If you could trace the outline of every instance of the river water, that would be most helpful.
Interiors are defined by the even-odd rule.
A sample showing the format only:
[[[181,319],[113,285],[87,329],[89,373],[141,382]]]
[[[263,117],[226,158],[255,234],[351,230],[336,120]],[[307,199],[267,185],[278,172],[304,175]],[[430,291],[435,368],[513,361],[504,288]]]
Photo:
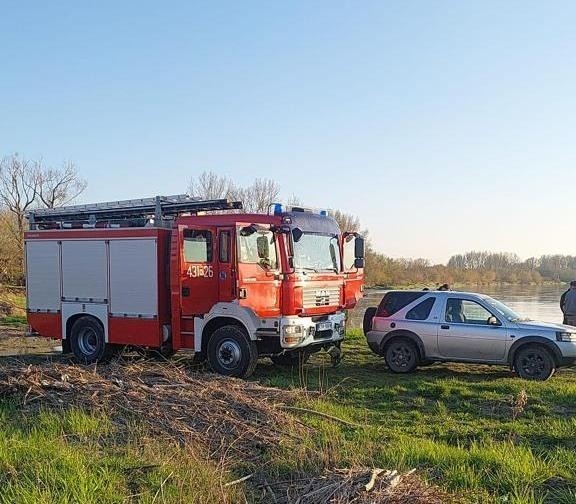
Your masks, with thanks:
[[[562,285],[528,286],[515,285],[511,286],[502,286],[480,287],[473,286],[458,289],[487,294],[501,301],[523,316],[535,320],[558,323],[562,323],[562,314],[559,307],[559,301],[561,294],[568,288]],[[365,296],[351,313],[350,322],[351,327],[361,327],[363,313],[367,307],[377,305],[386,290],[369,289],[365,291]]]

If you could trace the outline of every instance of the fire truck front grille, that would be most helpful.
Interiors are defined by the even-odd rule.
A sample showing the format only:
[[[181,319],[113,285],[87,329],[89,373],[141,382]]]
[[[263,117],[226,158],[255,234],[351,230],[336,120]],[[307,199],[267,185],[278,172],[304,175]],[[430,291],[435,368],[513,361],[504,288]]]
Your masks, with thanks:
[[[331,287],[327,288],[305,288],[303,291],[303,308],[311,308],[327,306],[336,306],[340,304],[340,291],[339,287]]]

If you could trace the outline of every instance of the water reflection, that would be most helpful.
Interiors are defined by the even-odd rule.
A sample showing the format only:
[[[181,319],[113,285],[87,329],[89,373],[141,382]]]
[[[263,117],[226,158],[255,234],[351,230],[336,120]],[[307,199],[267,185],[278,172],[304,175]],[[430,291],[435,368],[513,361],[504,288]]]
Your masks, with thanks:
[[[463,290],[487,294],[505,303],[522,316],[532,319],[556,323],[562,323],[562,314],[559,307],[559,300],[562,293],[566,290],[568,286],[560,285],[532,286],[503,286],[481,287],[472,286]],[[385,291],[379,290],[367,290],[363,299],[351,314],[350,321],[352,327],[361,327],[362,317],[366,307],[377,305]]]

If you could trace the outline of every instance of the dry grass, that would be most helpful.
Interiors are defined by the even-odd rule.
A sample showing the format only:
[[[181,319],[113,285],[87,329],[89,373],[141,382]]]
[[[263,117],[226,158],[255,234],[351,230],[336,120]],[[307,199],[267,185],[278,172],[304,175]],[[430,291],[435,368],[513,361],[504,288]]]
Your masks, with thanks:
[[[136,431],[141,443],[148,437],[160,446],[163,441],[193,455],[204,457],[207,465],[216,464],[221,474],[233,472],[242,476],[236,479],[217,477],[206,489],[217,489],[220,502],[229,502],[229,490],[234,489],[237,495],[244,488],[248,491],[243,498],[247,501],[309,504],[332,503],[430,503],[451,502],[450,498],[437,488],[426,485],[414,474],[400,475],[393,471],[375,471],[371,469],[332,469],[284,474],[268,471],[267,465],[277,452],[294,451],[304,439],[313,437],[318,433],[287,411],[302,400],[304,392],[297,390],[290,391],[204,373],[196,373],[170,362],[159,363],[145,360],[127,361],[120,360],[101,366],[81,366],[55,362],[31,364],[13,360],[0,367],[0,396],[14,402],[20,414],[36,417],[48,411],[58,415],[78,411],[106,419],[112,427],[101,442],[115,446],[132,445]],[[187,501],[188,490],[184,489],[166,501]],[[19,487],[17,495],[22,495],[23,489]],[[106,442],[106,436],[114,437]]]
[[[6,316],[15,315],[19,317],[25,316],[26,312],[26,301],[24,295],[24,289],[19,287],[9,287],[0,285],[0,316]]]
[[[119,360],[110,364],[89,367],[57,363],[26,365],[18,361],[0,368],[0,395],[19,396],[22,409],[52,408],[57,409],[81,408],[86,411],[102,411],[119,427],[127,427],[135,421],[145,424],[152,434],[169,438],[180,445],[204,446],[209,457],[231,462],[238,461],[255,463],[263,452],[284,443],[288,435],[303,435],[307,429],[292,416],[282,410],[280,406],[294,402],[298,393],[203,373],[188,373],[184,368],[169,364],[147,361],[127,362]]]
[[[263,502],[274,502],[280,504],[289,504],[298,502],[300,504],[435,504],[440,504],[455,501],[452,497],[437,488],[425,484],[411,471],[405,474],[400,474],[396,471],[377,469],[360,468],[356,469],[339,469],[326,471],[322,476],[262,485]]]

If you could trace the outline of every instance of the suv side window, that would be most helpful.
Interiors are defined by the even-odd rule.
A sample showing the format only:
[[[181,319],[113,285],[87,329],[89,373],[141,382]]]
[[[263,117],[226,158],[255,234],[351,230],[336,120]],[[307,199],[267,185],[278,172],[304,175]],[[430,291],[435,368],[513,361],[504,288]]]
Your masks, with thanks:
[[[430,314],[435,302],[435,297],[429,297],[408,311],[406,315],[406,319],[411,320],[425,320],[429,318]]]
[[[445,318],[446,322],[455,323],[461,323],[481,325],[488,325],[488,319],[494,315],[489,311],[478,303],[474,301],[455,298],[449,298],[447,301]]]
[[[397,312],[426,294],[426,292],[400,291],[396,291],[394,292],[390,292],[385,295],[380,303],[376,316],[385,318],[393,315]]]

